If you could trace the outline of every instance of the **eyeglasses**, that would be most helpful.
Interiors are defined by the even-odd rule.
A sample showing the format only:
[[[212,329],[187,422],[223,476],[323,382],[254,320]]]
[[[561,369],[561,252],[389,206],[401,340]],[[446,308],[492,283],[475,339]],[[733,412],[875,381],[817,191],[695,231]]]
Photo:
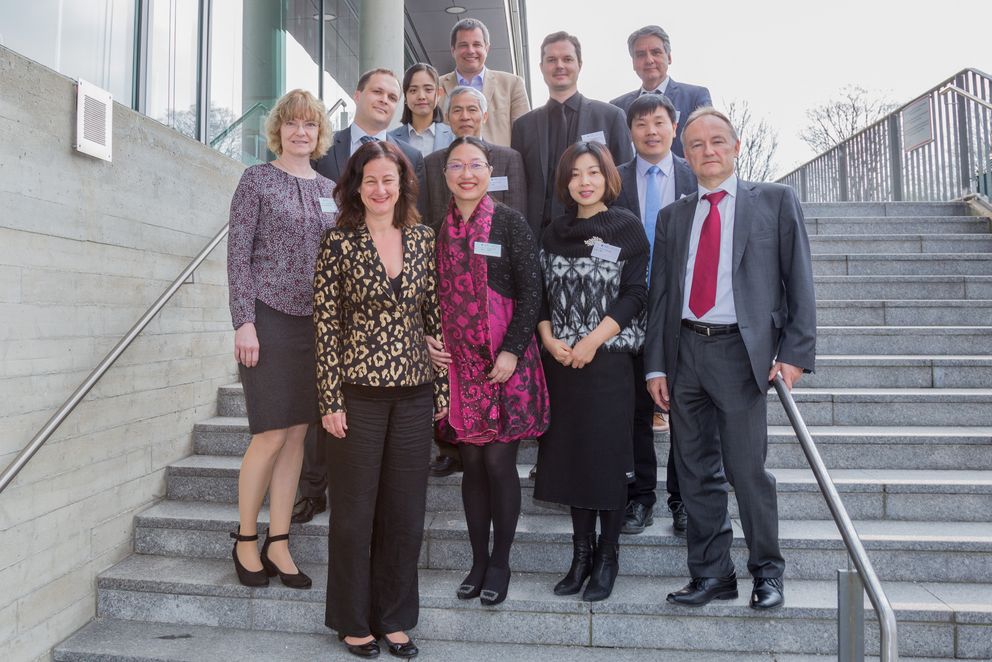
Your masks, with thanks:
[[[473,161],[469,163],[465,163],[457,161],[453,161],[446,164],[444,170],[456,175],[462,173],[466,168],[473,174],[481,174],[486,169],[490,170],[494,167],[490,164],[482,161]]]

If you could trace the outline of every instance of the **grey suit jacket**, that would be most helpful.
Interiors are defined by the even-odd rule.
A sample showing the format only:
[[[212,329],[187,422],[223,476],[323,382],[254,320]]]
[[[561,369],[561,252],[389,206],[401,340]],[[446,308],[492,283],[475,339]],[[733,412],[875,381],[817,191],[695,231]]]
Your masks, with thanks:
[[[769,387],[768,374],[774,359],[812,371],[815,361],[816,311],[809,242],[799,201],[792,188],[777,184],[739,181],[734,224],[732,287],[738,323],[757,385],[763,391]],[[670,385],[677,381],[677,355],[680,335],[690,232],[699,192],[671,204],[661,212],[657,223],[649,291],[647,335],[645,346],[645,372],[666,372]]]
[[[321,174],[337,183],[350,157],[351,141],[351,125],[335,133],[331,149],[316,164],[315,168]],[[423,200],[424,180],[424,166],[422,154],[416,149],[387,133],[387,140],[398,146],[414,167],[414,172],[418,180],[420,191],[420,200]]]
[[[491,153],[492,177],[507,177],[508,183],[507,190],[489,193],[493,199],[515,209],[522,214],[526,214],[527,186],[522,159],[519,153],[510,148],[488,143]],[[425,157],[426,183],[423,218],[423,222],[437,232],[445,217],[451,197],[451,193],[447,185],[443,169],[445,164],[445,150],[439,150]]]
[[[636,158],[618,166],[622,185],[620,194],[614,204],[626,208],[643,220],[643,213],[640,207],[636,176]],[[675,180],[675,201],[697,192],[698,188],[697,180],[688,163],[678,156],[673,156],[674,165],[673,172]],[[653,241],[654,237],[648,237],[649,241]]]
[[[670,77],[665,96],[671,100],[677,111],[678,124],[672,150],[677,156],[684,157],[684,152],[681,138],[683,121],[697,108],[712,105],[711,95],[707,87],[683,83],[679,83]],[[610,103],[620,108],[626,113],[632,103],[640,94],[640,87],[638,89],[613,99]]]
[[[446,148],[454,139],[454,135],[448,125],[440,122],[434,122],[435,139],[434,142],[435,151]],[[409,143],[410,131],[409,125],[401,124],[400,126],[388,132],[388,135],[403,143]]]
[[[512,130],[511,147],[521,154],[527,179],[528,197],[526,217],[534,232],[534,237],[540,237],[542,229],[552,220],[543,216],[549,162],[549,120],[547,106],[543,105],[529,112],[514,122]],[[634,154],[630,136],[623,112],[616,107],[606,103],[585,98],[580,95],[581,102],[577,123],[577,141],[584,135],[602,131],[615,163],[623,163],[633,158]],[[551,218],[564,213],[564,206],[553,196]]]

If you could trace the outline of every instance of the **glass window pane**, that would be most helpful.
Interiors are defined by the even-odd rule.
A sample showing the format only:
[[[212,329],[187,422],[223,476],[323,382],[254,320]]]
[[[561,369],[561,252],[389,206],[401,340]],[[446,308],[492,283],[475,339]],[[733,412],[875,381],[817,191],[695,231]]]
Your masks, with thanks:
[[[33,0],[24,2],[0,2],[0,44],[75,79],[81,78],[110,91],[116,101],[130,106],[132,101],[134,38],[135,25],[134,0],[104,0],[100,2],[68,2],[57,0]]]
[[[193,138],[197,137],[197,64],[199,9],[198,0],[151,0],[149,4],[148,53],[145,114]]]

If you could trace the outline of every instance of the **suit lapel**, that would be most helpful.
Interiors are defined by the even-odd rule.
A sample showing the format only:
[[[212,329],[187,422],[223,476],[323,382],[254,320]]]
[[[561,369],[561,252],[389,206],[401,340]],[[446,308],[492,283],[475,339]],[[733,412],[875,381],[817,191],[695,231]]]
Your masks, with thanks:
[[[582,136],[598,130],[594,125],[598,118],[594,117],[594,113],[592,110],[590,101],[584,97],[580,95],[581,100],[578,119],[576,124],[577,128],[577,134],[575,138],[576,141],[581,140]]]
[[[535,135],[538,141],[541,169],[541,177],[545,184],[549,165],[549,155],[548,140],[550,128],[547,106],[545,105],[537,109],[535,119],[537,125]]]
[[[332,152],[336,164],[339,177],[345,172],[347,162],[350,157],[350,127],[340,131],[335,134],[334,146]]]
[[[678,260],[677,264],[679,268],[677,283],[680,302],[684,302],[684,286],[686,275],[689,250],[689,241],[693,220],[698,202],[698,198],[694,198],[678,204],[673,215],[675,238],[675,249]]]
[[[735,203],[732,274],[736,272],[740,265],[751,228],[752,211],[756,195],[753,183],[738,180],[738,194]]]
[[[637,210],[637,214],[640,219],[644,219],[644,211],[640,206],[640,201],[637,187],[636,170],[636,161],[628,163],[622,172],[621,190],[627,201],[628,208]]]
[[[674,154],[675,195],[676,201],[683,196],[687,196],[698,190],[698,186],[695,177],[687,163]]]

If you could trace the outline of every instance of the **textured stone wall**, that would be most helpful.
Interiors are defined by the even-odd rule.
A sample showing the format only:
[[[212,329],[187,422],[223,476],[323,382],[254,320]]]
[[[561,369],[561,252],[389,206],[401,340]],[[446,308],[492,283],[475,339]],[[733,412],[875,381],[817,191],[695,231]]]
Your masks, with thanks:
[[[73,151],[75,100],[74,82],[0,46],[0,467],[5,467],[96,364],[224,223],[242,165],[118,104],[114,105],[113,164],[94,159]],[[95,575],[130,553],[133,515],[163,496],[165,466],[191,453],[192,423],[215,414],[217,387],[235,380],[223,244],[166,307],[0,497],[0,660],[49,659],[51,647],[95,616]]]

